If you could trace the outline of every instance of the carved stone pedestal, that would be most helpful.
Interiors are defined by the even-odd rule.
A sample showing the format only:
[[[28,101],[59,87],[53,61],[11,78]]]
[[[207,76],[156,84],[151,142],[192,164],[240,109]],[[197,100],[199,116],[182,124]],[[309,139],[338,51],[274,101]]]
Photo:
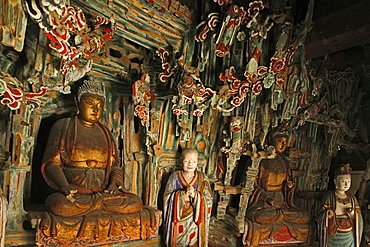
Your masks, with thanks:
[[[93,237],[89,238],[84,237],[68,240],[60,240],[58,237],[49,235],[51,229],[46,229],[42,225],[41,218],[44,218],[47,212],[30,213],[28,216],[28,220],[32,226],[36,228],[36,245],[41,246],[49,246],[62,247],[73,246],[77,247],[90,246],[112,246],[116,247],[123,246],[160,246],[160,239],[158,233],[159,227],[161,224],[161,216],[162,212],[156,209],[146,206],[147,210],[151,210],[155,213],[154,225],[150,228],[151,230],[148,240],[142,240],[141,233],[141,218],[136,216],[138,214],[128,214],[124,216],[127,223],[127,228],[131,227],[131,229],[122,229],[122,234],[120,235],[111,236],[102,240]],[[109,213],[100,215],[99,218],[109,218]],[[73,224],[66,226],[70,231],[74,226]],[[99,229],[90,228],[95,232],[98,233]],[[62,232],[63,229],[59,227],[58,231]],[[64,223],[68,223],[66,220]]]
[[[250,222],[249,220],[246,220],[245,232],[243,237],[244,239],[245,246],[293,246],[297,246],[301,244],[308,244],[309,247],[313,242],[313,238],[315,234],[315,226],[311,223],[304,225],[296,225],[300,232],[301,240],[298,240],[293,237],[288,228],[284,223],[273,224],[269,225],[262,225]],[[269,235],[272,236],[267,239],[265,237]],[[276,232],[272,235],[271,235],[272,232]],[[260,240],[264,238],[266,240]]]

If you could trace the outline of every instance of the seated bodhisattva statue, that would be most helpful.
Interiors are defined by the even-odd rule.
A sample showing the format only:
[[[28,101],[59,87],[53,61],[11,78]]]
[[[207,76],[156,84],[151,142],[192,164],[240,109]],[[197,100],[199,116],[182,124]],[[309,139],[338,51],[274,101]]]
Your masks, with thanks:
[[[110,132],[99,121],[103,113],[105,101],[105,96],[99,85],[90,80],[85,80],[83,84],[79,87],[77,99],[77,115],[73,118],[64,118],[57,121],[52,128],[43,158],[42,173],[48,184],[59,192],[51,194],[46,200],[47,216],[42,219],[40,225],[45,235],[61,240],[67,241],[79,238],[89,238],[104,240],[110,237],[125,234],[132,236],[139,236],[143,239],[147,239],[152,231],[151,228],[153,216],[153,209],[142,205],[142,201],[137,195],[127,192],[123,188],[123,173],[120,166],[115,142]]]
[[[298,208],[294,205],[294,191],[295,185],[291,178],[291,172],[289,168],[287,159],[281,154],[286,150],[288,136],[282,132],[275,132],[270,139],[270,143],[274,146],[276,153],[276,157],[271,159],[262,159],[260,163],[259,170],[257,177],[255,189],[250,197],[246,215],[247,219],[246,224],[246,230],[243,237],[244,244],[250,246],[258,246],[263,241],[268,240],[272,243],[277,242],[295,241],[300,242],[308,242],[312,227],[310,223],[311,219],[309,212],[305,210]]]

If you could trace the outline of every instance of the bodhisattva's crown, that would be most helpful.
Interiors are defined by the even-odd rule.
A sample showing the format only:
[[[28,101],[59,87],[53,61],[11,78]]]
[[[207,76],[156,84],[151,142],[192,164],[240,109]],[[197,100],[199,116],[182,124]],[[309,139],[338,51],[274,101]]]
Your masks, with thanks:
[[[102,89],[101,90],[101,85],[97,84],[92,77],[83,81],[82,85],[79,86],[78,91],[78,101],[80,101],[81,96],[86,93],[88,93],[100,96],[104,98],[105,100],[105,95]]]
[[[336,170],[335,173],[336,176],[343,175],[350,175],[351,170],[352,170],[349,163],[346,163],[348,164],[343,165]]]

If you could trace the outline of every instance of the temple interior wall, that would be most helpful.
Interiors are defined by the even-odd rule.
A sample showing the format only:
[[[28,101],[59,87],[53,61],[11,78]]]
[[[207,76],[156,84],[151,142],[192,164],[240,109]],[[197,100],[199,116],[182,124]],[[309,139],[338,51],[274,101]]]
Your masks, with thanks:
[[[41,175],[42,156],[52,124],[62,117],[75,115],[76,109],[75,100],[77,84],[87,76],[93,76],[96,82],[103,86],[106,98],[106,106],[101,123],[108,127],[116,140],[127,190],[140,196],[144,204],[163,210],[163,190],[169,175],[181,167],[179,161],[181,150],[195,147],[199,153],[198,169],[206,174],[210,179],[214,197],[212,213],[210,241],[221,246],[239,246],[244,229],[244,217],[258,167],[252,167],[247,158],[269,149],[268,134],[272,131],[283,131],[289,135],[286,155],[296,186],[296,205],[309,211],[314,218],[318,213],[323,193],[333,188],[333,172],[340,164],[351,163],[356,188],[353,192],[360,200],[364,199],[364,187],[369,179],[368,162],[370,155],[368,135],[370,103],[369,91],[370,42],[334,51],[328,54],[310,55],[313,43],[310,33],[322,15],[312,1],[255,1],[255,9],[242,1],[128,1],[124,0],[104,1],[90,1],[70,0],[64,2],[87,17],[84,29],[69,28],[71,24],[55,16],[39,1],[12,0],[0,2],[0,174],[1,195],[8,202],[7,223],[2,239],[6,246],[33,245],[35,230],[27,220],[31,212],[43,211],[45,199],[52,191]],[[77,21],[78,15],[69,11],[70,20]],[[366,28],[367,22],[356,26]],[[321,11],[328,7],[322,3]],[[56,25],[49,25],[53,19]],[[66,39],[63,32],[69,33]]]

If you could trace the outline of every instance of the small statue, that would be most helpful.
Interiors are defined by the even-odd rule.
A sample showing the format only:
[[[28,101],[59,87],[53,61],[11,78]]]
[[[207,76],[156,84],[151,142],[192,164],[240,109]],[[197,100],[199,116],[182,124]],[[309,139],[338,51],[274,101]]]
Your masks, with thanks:
[[[286,241],[309,242],[312,228],[311,223],[311,217],[308,211],[298,208],[294,204],[294,193],[295,185],[291,178],[291,173],[286,158],[281,154],[286,150],[288,136],[282,132],[277,132],[272,135],[270,142],[274,147],[276,154],[275,158],[261,160],[255,188],[250,198],[246,214],[246,229],[243,238],[243,244],[250,246],[258,246],[262,241],[274,239],[274,241]]]
[[[165,189],[164,196],[164,210],[165,240],[167,246],[197,246],[204,247],[208,246],[208,234],[212,203],[212,194],[209,182],[207,176],[203,173],[197,170],[198,154],[197,149],[190,149],[182,150],[182,164],[183,170],[177,171],[170,176]]]
[[[342,165],[335,173],[334,178],[335,187],[336,187],[335,191],[330,191],[323,200],[323,206],[318,218],[318,225],[320,246],[325,247],[337,246],[346,247],[360,247],[363,228],[363,221],[359,204],[356,198],[348,192],[351,185],[350,164]]]
[[[150,212],[146,212],[142,215],[144,209],[141,199],[136,195],[123,190],[123,172],[120,166],[115,142],[109,130],[99,122],[104,110],[105,96],[99,85],[90,80],[85,80],[83,84],[79,87],[77,101],[78,112],[76,117],[60,119],[53,125],[43,158],[42,173],[48,184],[59,192],[49,195],[45,203],[49,215],[43,218],[40,225],[46,235],[65,241],[73,240],[81,237],[98,239],[102,241],[111,236],[118,236],[124,233],[137,235],[138,232],[152,232],[147,229],[141,229],[148,226],[144,221],[150,221]],[[139,222],[139,226],[135,223],[130,225],[132,218]],[[147,239],[149,234],[142,234],[141,239]]]

